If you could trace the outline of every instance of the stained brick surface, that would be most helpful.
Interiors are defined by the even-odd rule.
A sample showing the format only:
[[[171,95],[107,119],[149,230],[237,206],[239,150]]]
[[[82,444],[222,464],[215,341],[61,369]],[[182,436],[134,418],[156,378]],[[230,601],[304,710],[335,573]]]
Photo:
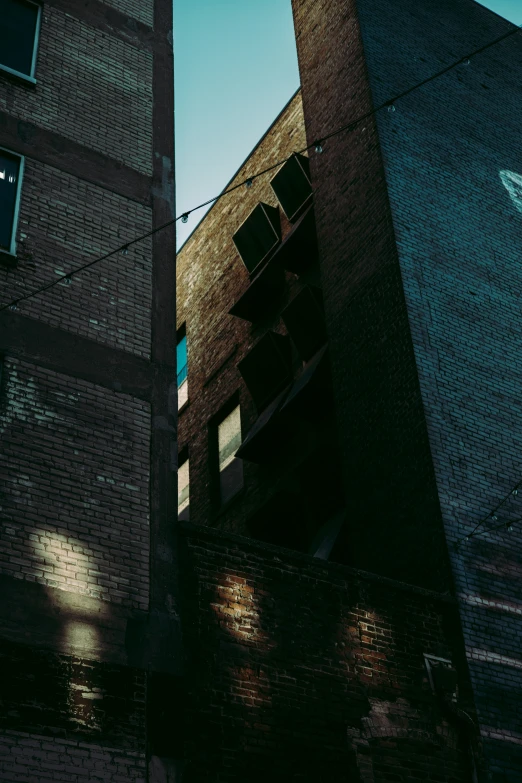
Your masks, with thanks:
[[[42,25],[36,72],[37,86],[33,87],[11,83],[3,76],[0,81],[0,109],[17,118],[28,121],[109,156],[146,174],[152,174],[152,140],[150,131],[152,120],[152,55],[88,25],[73,15],[45,5],[42,16]]]
[[[150,420],[148,406],[127,396],[109,392],[93,385],[11,359],[6,361],[0,418],[2,438],[1,471],[1,570],[16,577],[144,609],[148,607],[148,463]]]
[[[468,781],[470,772],[466,764],[462,733],[456,723],[446,715],[429,687],[423,653],[458,659],[446,633],[456,609],[445,601],[357,574],[343,567],[259,545],[234,537],[221,537],[203,530],[187,529],[186,637],[190,654],[190,722],[187,730],[189,763],[186,770],[187,781],[241,780],[362,781]],[[465,666],[459,672],[461,696],[467,692]]]
[[[24,295],[109,251],[151,228],[151,210],[147,208],[53,167],[28,159],[26,163],[22,189],[18,235],[19,262],[15,268],[0,267],[1,295],[2,304]],[[69,287],[63,283],[19,305],[19,312],[47,323],[148,358],[150,354],[151,261],[151,241],[147,240],[129,249],[127,255],[118,254],[75,277]]]

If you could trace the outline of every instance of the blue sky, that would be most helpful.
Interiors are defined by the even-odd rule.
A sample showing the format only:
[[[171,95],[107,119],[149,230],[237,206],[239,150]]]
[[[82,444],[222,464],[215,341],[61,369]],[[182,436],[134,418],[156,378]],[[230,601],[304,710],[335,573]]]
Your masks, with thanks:
[[[177,215],[219,193],[298,87],[299,79],[290,0],[174,0],[176,135],[176,169]],[[483,5],[518,24],[522,25],[522,0],[484,0]],[[187,224],[177,223],[179,247],[206,212],[201,210],[190,217]]]

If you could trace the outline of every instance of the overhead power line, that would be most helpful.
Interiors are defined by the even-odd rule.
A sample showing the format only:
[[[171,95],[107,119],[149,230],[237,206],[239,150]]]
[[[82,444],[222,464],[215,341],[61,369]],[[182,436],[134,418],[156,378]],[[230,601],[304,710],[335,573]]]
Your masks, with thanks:
[[[473,529],[455,542],[455,547],[458,549],[462,543],[471,539],[497,530],[504,529],[510,530],[514,525],[522,520],[522,516],[514,519],[505,521],[498,525],[484,529],[483,526],[488,522],[494,523],[498,521],[498,513],[508,500],[518,496],[519,492],[522,492],[522,479],[517,482],[491,511],[487,515],[480,519]]]
[[[272,171],[287,162],[293,154],[254,174],[210,199],[184,212],[154,229],[135,238],[99,257],[83,265],[28,293],[13,300],[0,308],[0,312],[9,309],[17,309],[18,304],[48,290],[63,281],[70,282],[74,276],[120,252],[124,252],[130,247],[171,226],[178,221],[187,222],[189,215],[217,201],[244,186],[251,187],[254,180]],[[463,56],[453,63],[375,107],[335,130],[324,134],[311,144],[297,151],[299,155],[314,148],[318,153],[323,152],[323,143],[344,132],[354,129],[357,125],[386,108],[393,107],[396,102],[406,97],[415,91],[446,74],[463,63],[467,63],[474,57],[521,31],[522,26],[518,26],[501,36]]]

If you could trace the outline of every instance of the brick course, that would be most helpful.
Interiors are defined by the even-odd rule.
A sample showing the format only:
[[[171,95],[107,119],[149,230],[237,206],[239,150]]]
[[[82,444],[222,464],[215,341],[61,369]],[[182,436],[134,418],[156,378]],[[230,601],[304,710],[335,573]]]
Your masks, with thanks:
[[[105,5],[113,7],[135,19],[152,28],[154,25],[154,4],[153,0],[104,0]]]
[[[65,740],[11,730],[0,734],[0,780],[9,783],[47,783],[51,781],[58,783],[81,783],[85,781],[129,783],[145,783],[146,778],[145,763],[145,754],[123,749],[97,745],[71,740]]]

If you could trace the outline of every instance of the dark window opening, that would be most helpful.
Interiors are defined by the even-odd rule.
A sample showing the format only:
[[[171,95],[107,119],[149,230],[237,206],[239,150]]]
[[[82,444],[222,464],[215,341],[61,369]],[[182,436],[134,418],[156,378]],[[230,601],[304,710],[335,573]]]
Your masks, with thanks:
[[[273,178],[270,183],[285,213],[290,221],[297,219],[302,209],[312,195],[312,191],[309,162],[308,158],[295,152]]]
[[[283,311],[282,317],[289,334],[297,349],[300,356],[304,361],[308,361],[326,341],[326,329],[324,321],[321,291],[314,287],[304,287]]]
[[[268,255],[281,241],[281,232],[279,210],[275,207],[260,202],[233,236],[233,241],[247,269],[251,274]]]
[[[22,170],[22,157],[0,149],[0,250],[14,254],[18,204],[20,189],[20,182]]]
[[[289,338],[269,330],[254,346],[238,365],[239,370],[255,403],[258,410],[268,405],[283,388],[292,381],[291,366],[291,348]]]
[[[28,0],[0,0],[0,65],[16,74],[32,78],[34,74],[38,33],[41,9],[39,5]]]

